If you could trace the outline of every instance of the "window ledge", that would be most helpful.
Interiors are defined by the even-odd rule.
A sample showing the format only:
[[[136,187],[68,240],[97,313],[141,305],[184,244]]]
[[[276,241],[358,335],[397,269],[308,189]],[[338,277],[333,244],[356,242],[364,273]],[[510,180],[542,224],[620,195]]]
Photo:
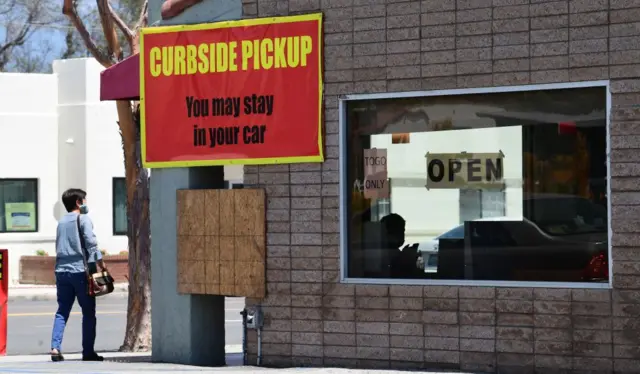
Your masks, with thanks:
[[[418,286],[450,286],[481,287],[498,287],[521,288],[563,288],[586,289],[611,289],[612,285],[609,283],[569,282],[548,282],[538,281],[534,282],[514,281],[485,281],[463,280],[443,280],[403,279],[378,279],[356,278],[345,278],[340,281],[347,284],[380,285],[395,285]]]
[[[55,236],[41,235],[43,234],[37,233],[0,233],[0,245],[7,244],[27,244],[36,243],[55,242]]]

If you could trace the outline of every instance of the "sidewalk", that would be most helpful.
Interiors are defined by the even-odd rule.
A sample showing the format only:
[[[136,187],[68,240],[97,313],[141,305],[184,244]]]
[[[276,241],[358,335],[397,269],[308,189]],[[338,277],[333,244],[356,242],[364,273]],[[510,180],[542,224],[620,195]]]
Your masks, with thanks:
[[[8,301],[41,301],[56,300],[56,290],[55,286],[27,285],[17,285],[9,287],[8,295]],[[114,291],[112,294],[104,296],[110,298],[127,298],[128,294],[128,283],[120,283],[114,285]]]
[[[79,361],[81,355],[66,355],[66,361],[57,363],[51,363],[49,356],[44,355],[32,356],[9,356],[0,358],[0,373],[20,373],[24,374],[49,373],[99,374],[116,373],[130,374],[151,373],[166,373],[170,372],[189,373],[193,372],[208,373],[227,373],[244,374],[273,371],[318,374],[365,374],[370,373],[382,374],[403,373],[407,372],[384,370],[364,370],[348,369],[314,368],[271,369],[249,366],[242,366],[242,353],[227,353],[227,367],[212,368],[150,362],[151,358],[149,353],[104,353],[106,362],[85,362]],[[442,372],[420,372],[430,374],[453,374]]]
[[[64,362],[52,363],[48,355],[18,356],[8,356],[0,358],[0,373],[23,373],[27,374],[44,373],[62,373],[93,374],[122,373],[139,374],[140,372],[151,373],[184,372],[224,372],[228,370],[232,370],[237,373],[257,371],[252,369],[242,370],[242,355],[237,353],[227,355],[227,362],[230,367],[218,368],[206,368],[182,365],[151,363],[151,353],[101,353],[105,358],[105,362],[81,362],[81,354],[66,354]]]

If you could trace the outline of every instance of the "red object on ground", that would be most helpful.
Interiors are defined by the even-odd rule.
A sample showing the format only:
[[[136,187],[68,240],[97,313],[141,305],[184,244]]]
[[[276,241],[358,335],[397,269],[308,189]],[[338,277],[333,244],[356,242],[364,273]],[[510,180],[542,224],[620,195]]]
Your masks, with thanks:
[[[0,297],[0,356],[6,356],[7,340],[7,332],[8,310],[8,285],[9,281],[8,254],[8,249],[0,249],[0,274],[1,278]]]

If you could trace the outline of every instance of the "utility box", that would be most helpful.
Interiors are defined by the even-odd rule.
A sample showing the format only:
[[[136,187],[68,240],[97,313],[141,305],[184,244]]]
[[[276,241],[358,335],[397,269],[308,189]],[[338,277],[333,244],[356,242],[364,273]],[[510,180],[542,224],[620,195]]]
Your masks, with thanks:
[[[259,307],[247,307],[246,310],[246,325],[247,329],[260,329],[263,327],[264,319],[262,309]]]

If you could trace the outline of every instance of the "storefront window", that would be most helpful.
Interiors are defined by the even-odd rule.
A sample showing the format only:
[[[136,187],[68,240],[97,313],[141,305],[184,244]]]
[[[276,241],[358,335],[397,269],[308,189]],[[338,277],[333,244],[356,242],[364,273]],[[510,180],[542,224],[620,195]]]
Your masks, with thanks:
[[[0,179],[0,233],[27,232],[38,232],[38,217],[37,213],[38,193],[38,179]]]
[[[127,202],[126,185],[125,178],[119,177],[113,178],[112,191],[112,200],[113,222],[113,235],[127,235],[128,219],[126,206]]]
[[[467,280],[488,281],[608,282],[607,118],[606,112],[607,92],[605,86],[549,90],[346,101],[346,161],[346,238],[347,278]]]

